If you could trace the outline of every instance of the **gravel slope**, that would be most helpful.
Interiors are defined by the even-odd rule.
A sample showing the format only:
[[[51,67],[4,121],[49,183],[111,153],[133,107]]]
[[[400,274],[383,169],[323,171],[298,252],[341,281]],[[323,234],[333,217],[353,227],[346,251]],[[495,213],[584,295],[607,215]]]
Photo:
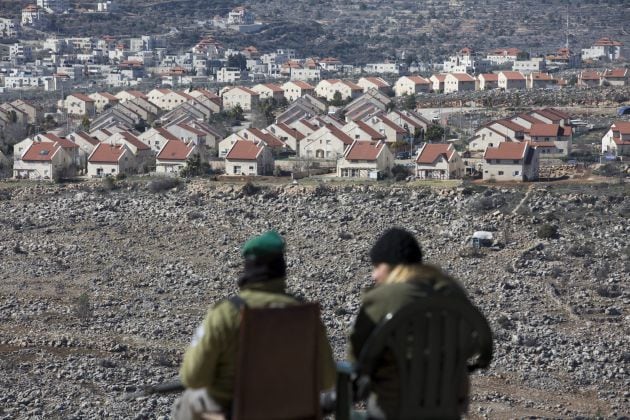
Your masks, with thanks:
[[[630,272],[630,187],[610,184],[534,186],[524,201],[526,187],[472,187],[444,189],[364,186],[267,186],[248,195],[242,186],[196,181],[164,193],[151,193],[142,182],[126,183],[114,191],[103,191],[99,184],[55,186],[7,183],[0,185],[0,389],[0,418],[167,418],[174,395],[158,396],[127,403],[120,397],[140,384],[161,382],[174,377],[192,332],[203,317],[208,305],[233,294],[240,265],[239,246],[248,236],[274,227],[287,237],[290,286],[294,292],[319,302],[337,357],[343,358],[347,328],[359,306],[360,290],[369,284],[368,248],[379,232],[394,224],[416,231],[428,260],[439,264],[462,281],[474,302],[487,314],[496,336],[496,357],[491,369],[475,376],[471,417],[615,417],[630,414],[629,286]],[[491,230],[501,245],[479,257],[462,256],[466,237],[478,229]],[[536,232],[545,223],[560,227],[558,239],[538,239]],[[90,306],[82,315],[76,299],[85,292]]]

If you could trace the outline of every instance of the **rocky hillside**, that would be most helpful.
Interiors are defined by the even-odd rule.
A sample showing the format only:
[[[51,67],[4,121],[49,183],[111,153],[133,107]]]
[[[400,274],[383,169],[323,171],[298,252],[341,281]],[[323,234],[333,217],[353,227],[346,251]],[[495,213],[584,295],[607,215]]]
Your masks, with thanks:
[[[392,225],[404,226],[417,233],[427,258],[460,279],[490,321],[495,334],[496,357],[490,369],[474,376],[472,418],[612,416],[630,415],[630,353],[628,349],[630,254],[630,186],[607,184],[512,187],[475,187],[435,189],[407,186],[269,186],[257,188],[196,181],[165,192],[153,192],[142,182],[118,185],[83,184],[62,186],[3,183],[0,189],[0,419],[33,418],[167,418],[174,395],[125,402],[120,397],[142,384],[163,382],[175,376],[185,347],[209,305],[234,293],[240,265],[239,246],[249,235],[276,227],[287,239],[291,290],[321,303],[328,332],[338,358],[343,358],[348,327],[358,307],[361,289],[369,284],[368,248],[380,231]],[[480,229],[494,232],[496,246],[477,255],[462,244],[468,236]]]

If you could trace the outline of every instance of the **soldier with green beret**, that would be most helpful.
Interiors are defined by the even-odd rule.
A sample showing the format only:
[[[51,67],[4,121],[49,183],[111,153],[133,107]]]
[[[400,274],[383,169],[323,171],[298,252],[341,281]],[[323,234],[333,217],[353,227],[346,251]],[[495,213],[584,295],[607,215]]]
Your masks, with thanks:
[[[240,251],[244,259],[244,272],[238,280],[239,292],[237,297],[216,303],[209,310],[203,322],[198,328],[186,353],[180,371],[180,378],[187,390],[173,408],[173,418],[179,419],[199,418],[198,413],[213,411],[230,412],[235,380],[239,340],[240,304],[253,308],[270,306],[299,304],[298,300],[286,293],[285,241],[276,231],[269,231],[246,242]],[[321,375],[322,381],[321,390],[328,390],[334,387],[336,375],[334,360],[323,323],[319,351],[322,369]]]

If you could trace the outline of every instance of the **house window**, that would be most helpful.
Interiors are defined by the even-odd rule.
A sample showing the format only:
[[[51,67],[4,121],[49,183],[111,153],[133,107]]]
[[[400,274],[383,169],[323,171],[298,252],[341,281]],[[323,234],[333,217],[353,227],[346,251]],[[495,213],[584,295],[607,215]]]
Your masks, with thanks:
[[[504,172],[502,171],[498,171],[498,175],[504,175]]]
[[[518,176],[520,173],[520,171],[514,171],[513,174],[513,176]]]
[[[254,166],[249,166],[249,170],[252,171],[254,170]]]
[[[116,171],[115,167],[114,169],[113,167],[111,170],[112,173],[115,173]]]
[[[234,174],[240,174],[241,172],[241,167],[239,166],[234,166],[233,171]]]

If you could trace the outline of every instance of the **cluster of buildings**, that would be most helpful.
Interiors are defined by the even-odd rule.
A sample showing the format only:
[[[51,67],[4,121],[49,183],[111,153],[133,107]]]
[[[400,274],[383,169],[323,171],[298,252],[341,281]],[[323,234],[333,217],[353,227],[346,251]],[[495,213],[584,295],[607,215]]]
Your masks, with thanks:
[[[392,80],[412,73],[440,71],[430,78],[430,84],[419,82],[418,91],[449,92],[497,87],[507,89],[516,86],[532,89],[562,87],[566,82],[549,74],[555,68],[578,67],[583,58],[593,61],[598,59],[617,60],[621,57],[622,43],[603,37],[579,55],[565,47],[549,55],[530,58],[528,54],[515,48],[496,49],[484,55],[477,54],[469,48],[463,48],[442,64],[429,66],[414,62],[385,61],[380,63],[369,63],[362,66],[347,64],[334,57],[298,57],[295,50],[282,48],[269,52],[262,52],[252,46],[240,49],[228,48],[210,35],[202,36],[199,42],[183,53],[171,54],[166,47],[168,34],[129,38],[119,38],[110,36],[62,38],[53,36],[44,40],[15,42],[0,71],[0,90],[37,89],[56,90],[97,85],[107,88],[133,87],[148,80],[164,87],[193,86],[206,86],[210,83],[227,84],[252,83],[282,79],[316,84],[325,79],[340,77],[356,79],[363,75],[378,75]],[[43,26],[51,13],[66,13],[68,5],[64,0],[40,0],[24,8],[22,14],[22,25]],[[214,18],[211,25],[251,32],[261,26],[251,11],[244,7],[237,7],[229,12],[227,16]],[[19,36],[19,23],[0,17],[0,37],[13,38]],[[109,1],[97,4],[100,11],[111,11],[114,6]]]
[[[266,128],[246,127],[226,135],[207,123],[205,115],[219,112],[230,99],[224,94],[244,88],[235,87],[219,96],[203,89],[183,91],[156,89],[147,93],[127,90],[114,95],[99,93],[88,96],[73,94],[66,99],[66,107],[78,106],[72,101],[80,101],[102,111],[87,127],[67,133],[43,133],[27,138],[15,145],[13,172],[15,178],[44,179],[78,175],[98,177],[151,172],[177,175],[195,155],[206,161],[219,162],[227,176],[253,176],[272,175],[278,163],[294,162],[296,166],[327,168],[341,178],[376,179],[390,175],[396,162],[391,145],[410,144],[413,138],[422,145],[414,152],[413,175],[420,179],[457,179],[477,172],[485,180],[508,181],[532,181],[537,179],[541,159],[567,157],[571,150],[573,131],[568,114],[553,108],[539,109],[486,123],[475,132],[466,151],[459,153],[451,143],[424,143],[424,134],[432,123],[415,112],[392,109],[390,97],[374,87],[369,88],[346,105],[331,113],[325,102],[313,95],[315,87],[304,91]],[[602,154],[618,156],[630,155],[630,125],[626,122],[615,122],[602,141]],[[142,112],[153,112],[155,124],[142,131],[134,125],[134,119]],[[256,91],[250,90],[249,94],[273,96],[277,89],[261,84]],[[23,109],[24,119],[31,111],[27,104],[16,102],[10,106]],[[281,94],[296,94],[283,89]],[[90,112],[83,108],[77,113]]]
[[[193,156],[222,163],[226,176],[273,175],[277,159],[282,158],[281,163],[294,162],[295,166],[326,168],[342,178],[379,178],[390,174],[395,163],[391,145],[411,144],[412,138],[422,146],[414,153],[414,176],[423,179],[454,179],[476,173],[487,179],[521,181],[537,180],[540,159],[566,157],[570,154],[573,132],[569,115],[554,108],[539,109],[486,123],[475,132],[465,152],[458,152],[451,143],[424,143],[424,134],[432,123],[414,111],[394,109],[384,79],[367,77],[354,84],[340,79],[328,79],[315,86],[299,81],[288,82],[283,85],[261,84],[249,88],[238,86],[225,89],[218,95],[204,89],[175,90],[158,88],[146,93],[126,89],[114,95],[102,91],[88,95],[73,93],[61,105],[69,115],[95,116],[87,127],[68,133],[43,133],[25,139],[14,147],[14,177],[19,178],[42,179],[74,175],[94,177],[151,172],[178,174]],[[245,127],[225,135],[207,122],[213,114],[232,107],[253,108],[258,100],[271,98],[292,103],[265,128]],[[602,153],[626,154],[629,143],[627,123],[616,123],[602,142]],[[343,90],[351,101],[344,106],[330,107],[321,96],[328,98]],[[139,127],[139,121],[152,121],[151,126]]]

